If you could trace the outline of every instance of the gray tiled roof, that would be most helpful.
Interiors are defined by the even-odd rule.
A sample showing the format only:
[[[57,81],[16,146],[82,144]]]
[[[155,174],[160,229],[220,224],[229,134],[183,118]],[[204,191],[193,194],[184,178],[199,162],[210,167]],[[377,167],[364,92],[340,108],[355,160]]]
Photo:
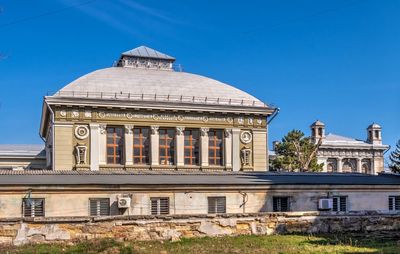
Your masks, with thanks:
[[[0,156],[45,156],[45,154],[44,145],[38,144],[0,144]]]
[[[159,59],[172,60],[173,60],[174,62],[175,58],[145,46],[141,46],[134,49],[122,53],[122,55],[138,57],[149,58]]]
[[[229,85],[210,78],[199,75],[184,72],[166,71],[144,69],[112,67],[98,70],[85,75],[77,79],[61,89],[58,93],[65,96],[72,93],[90,93],[99,92],[111,94],[120,94],[120,93],[136,95],[140,94],[155,95],[161,95],[182,96],[192,98],[214,98],[250,101],[255,103],[264,107],[264,103],[251,95],[241,90]]]
[[[270,172],[266,173],[244,172],[237,173],[231,172],[184,172],[174,171],[170,172],[106,171],[36,171],[10,171],[0,170],[0,185],[133,185],[142,186],[149,185],[190,186],[198,185],[213,186],[223,185],[244,186],[283,185],[393,185],[400,186],[400,176],[391,174],[372,175],[362,174],[318,173],[274,173]]]

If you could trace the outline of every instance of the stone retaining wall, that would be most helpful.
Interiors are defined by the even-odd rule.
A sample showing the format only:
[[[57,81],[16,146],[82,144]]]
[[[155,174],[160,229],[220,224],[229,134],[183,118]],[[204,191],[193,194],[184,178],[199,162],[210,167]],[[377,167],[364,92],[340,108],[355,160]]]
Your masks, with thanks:
[[[30,243],[47,242],[70,241],[98,238],[111,238],[125,240],[178,240],[182,238],[232,235],[261,235],[295,233],[323,233],[354,232],[369,233],[379,231],[400,231],[400,214],[379,214],[375,213],[349,214],[290,213],[263,213],[261,214],[229,214],[218,216],[203,215],[193,216],[126,216],[91,218],[90,217],[74,218],[24,218],[0,220],[0,244],[11,244],[18,245]]]

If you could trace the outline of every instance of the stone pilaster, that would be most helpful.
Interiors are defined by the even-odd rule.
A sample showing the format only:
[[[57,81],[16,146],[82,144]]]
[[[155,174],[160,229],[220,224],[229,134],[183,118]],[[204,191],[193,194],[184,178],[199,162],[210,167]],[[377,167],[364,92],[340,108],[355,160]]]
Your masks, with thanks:
[[[105,165],[107,164],[106,151],[107,141],[107,137],[106,124],[99,124],[99,165]]]
[[[230,128],[224,130],[224,164],[227,169],[231,169],[232,167],[232,129]]]
[[[180,127],[176,127],[176,147],[175,145],[176,153],[176,159],[175,159],[177,167],[184,166],[184,133],[185,127],[184,127],[178,126]]]
[[[209,146],[209,139],[208,134],[209,128],[205,128],[203,126],[200,130],[201,134],[200,139],[200,150],[201,148],[200,155],[200,165],[203,167],[207,167],[209,164],[208,152]]]
[[[133,165],[133,131],[134,125],[125,125],[125,131],[124,135],[125,149],[124,153],[125,162],[125,166],[129,166]]]
[[[232,131],[232,170],[235,171],[240,171],[241,167],[240,154],[240,129],[238,128],[233,128]]]
[[[95,171],[99,170],[100,156],[100,129],[99,124],[95,123],[91,123],[89,124],[90,130],[90,170]]]
[[[151,142],[150,146],[151,154],[151,165],[154,166],[158,166],[159,164],[159,134],[158,129],[159,131],[159,126],[151,126],[151,134],[150,138]]]
[[[361,158],[357,158],[357,173],[362,173],[362,163]]]
[[[340,173],[342,172],[342,158],[337,158],[337,172]]]

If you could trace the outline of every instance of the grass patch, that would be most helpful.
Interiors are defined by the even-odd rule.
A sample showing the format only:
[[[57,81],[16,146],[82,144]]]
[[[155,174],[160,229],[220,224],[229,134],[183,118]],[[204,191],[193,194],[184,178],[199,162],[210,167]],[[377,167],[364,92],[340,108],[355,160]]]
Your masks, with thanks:
[[[396,240],[380,239],[369,239],[362,236],[324,235],[315,236],[305,235],[274,235],[272,236],[246,236],[230,237],[208,238],[210,237],[187,239],[183,239],[177,242],[163,242],[151,241],[147,242],[131,241],[122,242],[111,239],[103,239],[78,242],[74,244],[47,244],[27,245],[19,247],[0,247],[0,253],[17,254],[59,254],[80,254],[104,253],[115,254],[119,253],[126,254],[140,253],[147,254],[207,254],[238,253],[242,254],[265,253],[271,254],[286,253],[396,253],[400,253],[400,246]]]

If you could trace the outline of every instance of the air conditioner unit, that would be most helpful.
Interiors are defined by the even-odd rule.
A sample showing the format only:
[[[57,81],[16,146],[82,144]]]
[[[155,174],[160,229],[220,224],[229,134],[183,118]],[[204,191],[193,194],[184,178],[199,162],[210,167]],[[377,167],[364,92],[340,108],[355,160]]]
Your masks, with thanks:
[[[320,210],[329,210],[333,208],[333,199],[331,198],[321,198],[323,199],[319,199],[318,208]]]
[[[129,208],[131,203],[131,198],[129,197],[118,197],[118,208]]]

